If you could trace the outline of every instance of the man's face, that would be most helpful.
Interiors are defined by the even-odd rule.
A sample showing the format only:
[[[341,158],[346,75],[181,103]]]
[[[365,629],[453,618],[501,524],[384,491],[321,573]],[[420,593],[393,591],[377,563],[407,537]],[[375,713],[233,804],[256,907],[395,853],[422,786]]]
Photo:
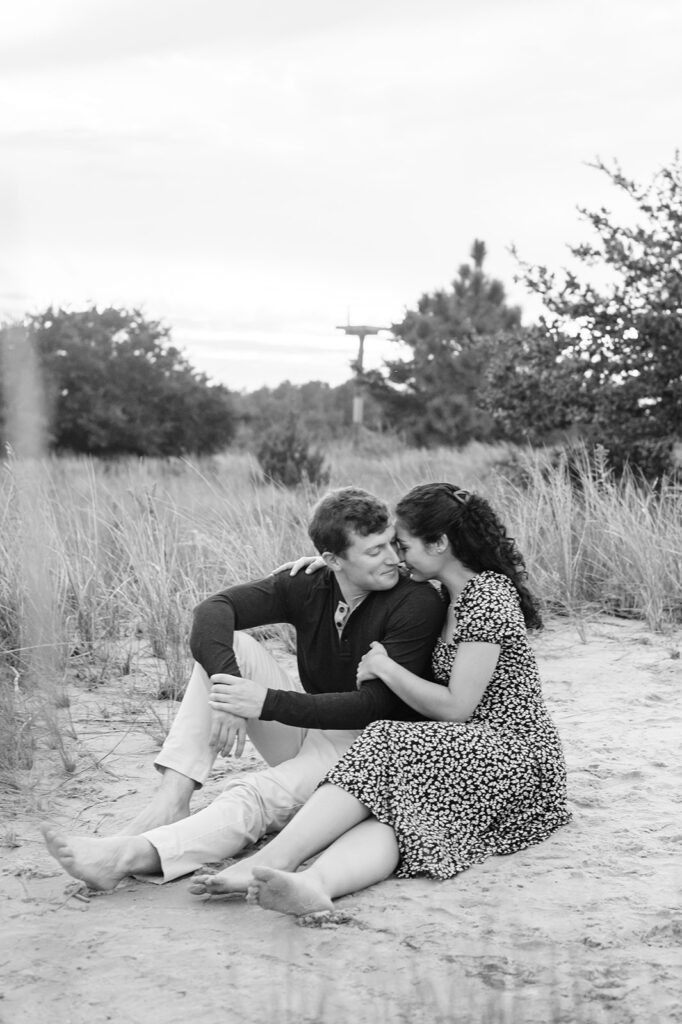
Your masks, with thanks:
[[[395,529],[391,526],[381,533],[375,533],[364,536],[354,531],[350,531],[351,543],[342,555],[332,556],[329,564],[337,572],[339,583],[343,590],[345,581],[349,588],[357,593],[392,589],[398,581],[399,577],[398,567],[400,559],[394,547]]]

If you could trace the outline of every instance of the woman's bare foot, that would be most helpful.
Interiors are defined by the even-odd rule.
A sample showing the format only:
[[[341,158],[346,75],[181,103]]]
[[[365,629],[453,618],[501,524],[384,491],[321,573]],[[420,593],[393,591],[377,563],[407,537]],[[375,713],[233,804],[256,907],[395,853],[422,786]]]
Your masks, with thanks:
[[[273,867],[283,870],[291,870],[297,865],[277,854],[270,843],[252,855],[242,859],[219,872],[201,874],[197,874],[193,877],[189,891],[196,895],[215,895],[239,893],[245,895],[253,879],[253,872],[256,867]]]
[[[249,857],[214,874],[197,874],[193,877],[189,887],[189,893],[196,895],[211,895],[232,894],[236,893],[245,895],[252,880],[253,858]]]
[[[65,870],[75,878],[85,882],[91,888],[97,890],[111,890],[124,878],[133,873],[154,874],[160,870],[160,862],[155,849],[143,837],[130,837],[94,838],[69,836],[46,825],[41,825],[41,830],[49,851]]]
[[[263,908],[297,916],[333,910],[333,903],[322,887],[309,872],[293,873],[267,867],[253,867],[253,883],[248,887],[247,902],[256,903]]]

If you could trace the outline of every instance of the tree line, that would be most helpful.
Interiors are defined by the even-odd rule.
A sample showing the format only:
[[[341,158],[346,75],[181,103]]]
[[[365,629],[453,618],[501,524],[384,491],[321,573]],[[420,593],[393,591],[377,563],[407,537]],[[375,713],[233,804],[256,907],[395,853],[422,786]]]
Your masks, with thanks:
[[[616,466],[628,461],[653,476],[672,469],[672,450],[682,433],[682,168],[678,154],[647,186],[628,179],[618,166],[594,165],[630,201],[633,216],[622,224],[606,209],[579,211],[590,231],[590,240],[568,249],[578,270],[556,271],[517,259],[518,279],[541,300],[545,312],[536,324],[524,325],[520,308],[509,303],[503,283],[486,274],[486,244],[478,239],[448,288],[424,294],[392,329],[400,347],[395,358],[363,376],[366,428],[396,434],[407,444],[422,446],[506,439],[534,444],[574,437],[607,447]],[[100,455],[124,454],[159,455],[215,452],[235,441],[255,448],[270,430],[304,431],[319,443],[349,432],[353,380],[335,388],[321,382],[283,384],[242,395],[208,382],[170,342],[170,329],[137,311],[92,308],[75,313],[53,308],[23,321],[38,354],[47,393],[51,447]]]

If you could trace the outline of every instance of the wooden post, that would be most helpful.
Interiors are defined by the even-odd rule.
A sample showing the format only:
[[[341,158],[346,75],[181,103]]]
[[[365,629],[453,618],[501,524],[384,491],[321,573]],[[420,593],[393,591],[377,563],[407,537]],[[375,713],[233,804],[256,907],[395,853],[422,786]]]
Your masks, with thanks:
[[[363,378],[364,348],[365,337],[369,335],[375,335],[390,328],[346,324],[348,325],[336,327],[342,330],[348,335],[358,337],[359,341],[358,355],[355,364],[355,373],[352,412],[352,436],[354,448],[358,446],[363,422],[364,402],[364,382]]]

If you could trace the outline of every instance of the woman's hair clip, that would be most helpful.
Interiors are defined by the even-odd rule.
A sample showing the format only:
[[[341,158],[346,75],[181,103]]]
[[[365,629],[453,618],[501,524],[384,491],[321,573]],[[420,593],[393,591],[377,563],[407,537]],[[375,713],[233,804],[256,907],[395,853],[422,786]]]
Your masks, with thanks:
[[[466,505],[468,501],[470,496],[469,492],[465,490],[452,487],[450,491],[452,498],[463,505]]]

